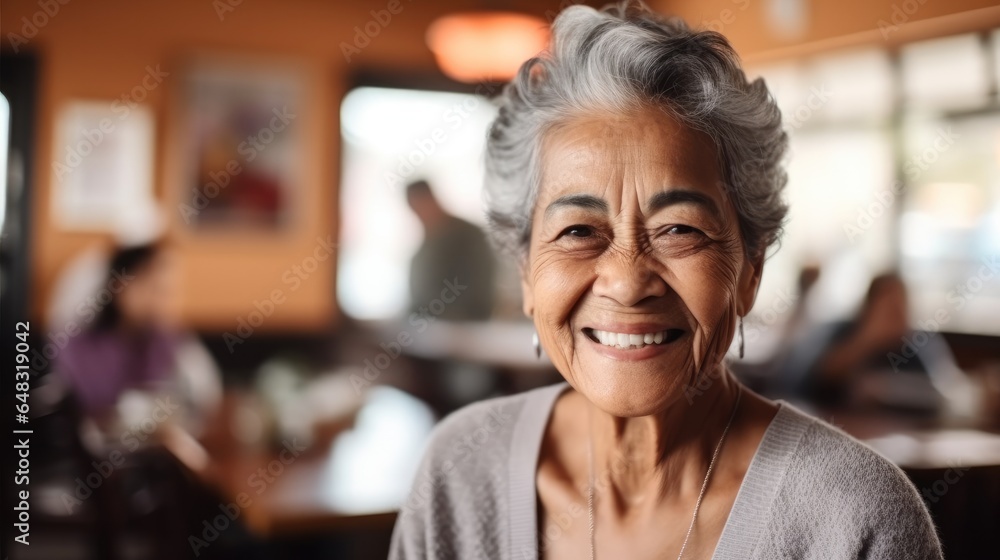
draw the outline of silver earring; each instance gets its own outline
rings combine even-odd
[[[739,335],[740,339],[739,344],[739,357],[742,359],[744,356],[744,342],[745,340],[744,335],[743,318],[741,315],[739,325]]]
[[[536,359],[540,359],[541,349],[539,337],[537,331],[534,331],[532,335],[532,343],[534,351],[536,355]]]

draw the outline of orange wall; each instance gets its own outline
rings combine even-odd
[[[773,5],[783,3],[776,0],[651,0],[649,4],[662,12],[680,16],[693,26],[708,27],[722,31],[746,60],[757,60],[809,54],[835,48],[864,44],[894,46],[903,42],[965,31],[987,29],[1000,25],[1000,7],[995,0],[801,0],[805,7],[805,24],[800,35],[784,36],[776,34],[767,14]]]
[[[482,2],[401,0],[402,11],[348,64],[339,47],[371,19],[370,10],[384,10],[390,0],[343,1],[307,0],[176,0],[156,3],[121,0],[69,1],[23,48],[39,52],[41,60],[32,240],[33,274],[32,312],[40,319],[60,269],[81,249],[108,240],[105,236],[56,229],[49,218],[55,114],[68,100],[82,98],[111,101],[141,82],[146,66],[159,64],[172,75],[145,100],[156,116],[157,132],[155,171],[157,195],[168,205],[177,193],[166,193],[174,168],[170,142],[172,110],[168,101],[182,60],[205,55],[229,55],[277,57],[304,65],[314,100],[302,120],[307,126],[308,149],[301,222],[292,234],[241,241],[194,237],[183,233],[177,213],[171,213],[186,288],[182,314],[192,326],[212,330],[232,330],[238,318],[253,310],[253,302],[282,287],[281,274],[310,254],[318,237],[336,236],[340,148],[338,108],[352,72],[371,67],[434,71],[433,60],[423,41],[424,30],[434,18],[445,13],[482,6]],[[896,0],[854,0],[809,2],[809,24],[804,35],[789,41],[773,37],[765,23],[766,0],[653,0],[655,8],[680,15],[695,25],[722,19],[724,8],[732,11],[722,28],[744,56],[762,56],[796,44],[831,44],[846,35],[871,42],[879,40],[878,19],[889,20]],[[285,289],[288,299],[262,327],[266,329],[318,329],[336,318],[334,295],[335,259],[330,259],[293,293]],[[900,40],[927,21],[941,21],[943,16],[991,6],[991,0],[925,1],[890,43]],[[8,33],[20,33],[23,19],[39,11],[38,0],[4,0],[0,26],[4,47],[9,49]],[[994,8],[951,20],[951,28],[1000,25],[1000,9]],[[559,6],[560,1],[511,0],[505,7],[540,14]],[[213,7],[224,2],[237,5],[221,19]]]
[[[169,98],[182,61],[199,56],[233,55],[285,59],[303,65],[310,82],[313,99],[309,113],[297,117],[305,124],[308,150],[301,219],[292,234],[240,240],[196,237],[184,233],[178,212],[170,212],[173,237],[177,240],[185,295],[181,310],[188,325],[209,330],[233,330],[238,318],[253,310],[253,302],[280,288],[288,298],[263,325],[262,329],[314,330],[328,325],[337,317],[334,296],[335,259],[329,259],[294,292],[281,281],[282,274],[311,254],[318,237],[337,236],[339,161],[339,106],[352,73],[364,67],[422,69],[435,72],[432,56],[424,46],[423,33],[434,17],[460,8],[462,2],[400,2],[401,9],[362,52],[347,62],[341,51],[340,42],[353,40],[356,26],[363,26],[372,19],[371,10],[385,10],[390,0],[339,2],[315,0],[174,0],[170,2],[138,2],[126,0],[77,0],[66,3],[22,49],[39,52],[41,61],[34,172],[31,311],[37,320],[42,317],[59,271],[83,248],[110,241],[106,235],[56,229],[50,215],[55,114],[69,100],[82,98],[110,102],[140,83],[149,64],[171,73],[144,101],[156,115],[155,191],[169,211],[176,193],[165,193],[174,169],[170,141],[172,118]],[[40,10],[38,0],[4,0],[0,26],[5,50],[9,48],[8,33],[21,33],[23,20]],[[220,19],[213,6],[224,2],[236,5]],[[532,7],[543,12],[559,3],[551,2]]]

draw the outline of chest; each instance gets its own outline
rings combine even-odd
[[[735,492],[724,492],[723,483],[718,483],[715,495],[706,494],[692,523],[697,496],[655,504],[639,503],[626,504],[607,483],[602,484],[600,476],[596,479],[593,512],[589,506],[589,494],[586,486],[577,488],[559,477],[558,473],[541,465],[536,481],[538,514],[539,560],[586,559],[591,558],[591,531],[593,526],[595,558],[600,559],[675,560],[684,546],[683,559],[710,559],[716,548],[735,500]]]

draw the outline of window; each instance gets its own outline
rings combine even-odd
[[[343,154],[341,202],[341,241],[338,274],[338,299],[341,307],[351,316],[361,319],[386,319],[402,314],[408,302],[408,262],[423,238],[420,225],[407,206],[404,189],[409,182],[419,179],[427,180],[441,203],[448,211],[473,223],[484,224],[481,196],[486,131],[497,110],[484,96],[413,90],[361,87],[350,91],[341,107]]]
[[[996,98],[1000,77],[1000,29],[987,35],[967,34],[905,45],[896,55],[877,48],[839,52],[809,59],[749,69],[748,74],[763,77],[781,106],[790,140],[788,199],[791,209],[781,250],[768,261],[751,321],[777,326],[790,318],[779,312],[796,289],[797,274],[801,266],[818,265],[823,269],[808,307],[814,319],[829,320],[849,316],[864,297],[868,278],[897,266],[910,287],[913,327],[1000,335],[1000,276],[996,269],[1000,246],[1000,107]],[[948,320],[935,326],[927,321],[945,310]],[[781,329],[767,329],[776,341]]]

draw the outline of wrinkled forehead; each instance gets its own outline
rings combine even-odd
[[[715,145],[707,135],[685,124],[662,110],[651,108],[626,114],[596,113],[570,118],[549,129],[543,138],[541,157],[541,197],[557,197],[571,190],[605,189],[614,186],[648,189],[660,189],[672,186],[683,186],[705,191],[721,203],[723,199],[721,176]]]

